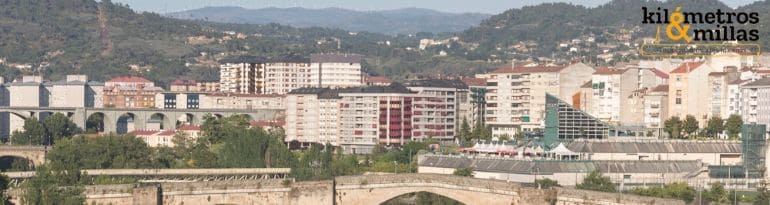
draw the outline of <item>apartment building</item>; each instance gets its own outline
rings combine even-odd
[[[669,90],[668,85],[660,85],[649,90],[644,97],[644,123],[646,128],[654,129],[658,129],[663,128],[665,120],[669,119],[668,118],[668,98]]]
[[[708,96],[711,91],[708,80],[708,75],[715,71],[708,64],[701,62],[686,62],[670,72],[669,97],[669,117],[677,116],[683,120],[688,114],[693,116],[704,126],[709,116],[709,109]]]
[[[737,68],[733,66],[725,67],[725,72],[715,72],[709,73],[708,78],[708,85],[710,89],[710,95],[708,99],[709,103],[708,109],[708,113],[710,117],[716,116],[725,119],[730,116],[729,101],[729,83],[739,79],[739,73],[737,72]]]
[[[220,82],[198,82],[194,80],[177,79],[171,82],[169,87],[169,91],[176,92],[218,92],[220,89]]]
[[[470,107],[468,115],[461,118],[460,120],[467,120],[471,127],[473,127],[480,123],[484,123],[486,107],[486,94],[487,90],[486,85],[486,79],[480,78],[465,77],[461,79],[469,88],[469,105]]]
[[[227,92],[249,94],[285,94],[295,89],[309,87],[323,87],[342,88],[363,85],[361,66],[361,56],[354,54],[314,54],[309,58],[298,56],[284,56],[269,58],[246,56],[228,58],[220,61],[220,91]]]
[[[226,93],[208,93],[199,95],[200,101],[200,109],[286,109],[285,95],[269,94],[248,94]]]
[[[741,98],[742,96],[741,105],[742,103],[741,113],[744,123],[751,124],[751,123],[762,124],[770,126],[770,78],[764,78],[745,84],[741,89]]]
[[[742,110],[742,86],[752,81],[747,79],[746,80],[742,79],[737,79],[727,84],[728,90],[728,96],[727,98],[728,104],[727,108],[728,112],[728,116],[735,114],[740,115]]]
[[[44,83],[44,87],[48,90],[48,107],[103,107],[102,97],[101,99],[104,83],[89,81],[86,75],[67,75],[63,80]]]
[[[429,136],[430,133],[413,133],[413,117],[418,118],[413,111],[415,99],[422,96],[398,83],[394,83],[388,86],[373,86],[358,88],[352,88],[340,90],[339,94],[341,98],[339,106],[339,142],[346,153],[371,153],[372,148],[378,144],[389,146],[399,146],[411,140],[415,134],[420,134],[421,137]],[[435,121],[423,124],[434,133],[438,134],[455,131],[453,130],[434,130],[442,125]],[[445,111],[437,105],[432,107],[436,110],[422,110],[421,115],[425,115],[429,112],[438,113]]]
[[[297,56],[284,56],[269,59],[264,66],[265,67],[264,84],[264,93],[260,94],[285,94],[297,88],[310,87],[317,87],[312,80],[314,69],[311,69],[310,59]]]
[[[591,79],[592,74],[595,70],[591,67],[583,63],[574,63],[569,65],[555,66],[533,66],[503,67],[484,75],[478,75],[487,79],[487,110],[485,122],[492,128],[493,135],[499,135],[505,134],[512,135],[519,131],[530,131],[541,128],[544,122],[545,96],[547,92],[561,99],[571,99],[581,86]]]
[[[357,54],[310,54],[311,70],[311,75],[310,73],[311,84],[320,87],[341,88],[359,86],[363,85],[363,80],[361,68],[362,56]]]
[[[455,132],[462,123],[462,119],[471,117],[471,104],[469,98],[469,86],[460,80],[415,80],[407,83],[406,85],[410,90],[416,91],[419,97],[413,100],[413,121],[414,139],[425,139],[429,137],[436,139],[442,142],[452,142],[455,136]]]
[[[335,146],[340,146],[338,139],[340,126],[339,105],[340,98],[337,90],[326,88],[302,88],[294,90],[287,94],[286,100],[287,102],[286,123],[285,127],[286,137],[285,141],[289,142],[296,141],[305,146],[310,143],[317,143],[324,144],[329,143]]]
[[[115,77],[104,83],[104,107],[127,108],[148,108],[155,107],[155,95],[163,91],[161,87],[156,87],[154,83],[142,77],[136,76],[118,76],[120,77]]]
[[[638,89],[639,75],[634,72],[630,69],[604,68],[599,68],[593,74],[591,79],[592,85],[591,107],[589,113],[601,120],[610,124],[620,125],[622,120],[628,120],[629,116],[622,116],[621,113],[624,112],[624,106],[625,101],[634,91]]]
[[[220,91],[224,92],[249,94],[260,93],[264,93],[265,83],[265,64],[268,60],[260,57],[248,56],[239,56],[237,57],[232,57],[220,60]]]

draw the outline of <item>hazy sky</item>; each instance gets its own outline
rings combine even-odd
[[[131,8],[141,11],[149,11],[163,13],[193,9],[210,6],[238,6],[248,8],[283,7],[294,7],[317,8],[337,7],[358,10],[385,10],[411,7],[432,9],[441,11],[452,12],[477,12],[495,14],[513,8],[519,8],[526,5],[536,5],[545,2],[570,2],[591,7],[600,5],[611,0],[111,0],[117,2],[128,4]],[[747,4],[757,0],[721,0],[729,6],[734,7]]]

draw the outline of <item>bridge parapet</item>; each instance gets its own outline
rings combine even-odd
[[[450,175],[434,174],[388,174],[386,175],[373,175],[351,176],[344,176],[335,178],[337,185],[354,185],[377,184],[415,183],[435,183],[448,184],[469,187],[485,188],[499,190],[515,190],[523,187],[521,184],[489,179],[482,179]]]

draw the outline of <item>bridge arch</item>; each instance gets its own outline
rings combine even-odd
[[[116,121],[111,123],[116,123],[116,130],[115,130],[117,134],[125,134],[134,130],[136,125],[137,117],[137,115],[131,112],[125,112],[117,117]]]
[[[22,158],[27,160],[31,163],[31,167],[35,167],[41,165],[45,163],[45,157],[46,151],[45,147],[39,146],[0,146],[0,157],[9,157]]]
[[[184,124],[194,124],[199,125],[201,120],[199,117],[192,113],[183,113],[185,114],[178,116],[180,117],[176,119],[176,123],[177,127],[178,127]]]
[[[107,119],[107,115],[105,113],[101,112],[95,112],[89,114],[86,119],[86,123],[85,130],[88,131],[93,131],[97,133],[99,133],[104,132],[105,128],[105,124],[112,121]]]
[[[175,126],[172,123],[171,119],[167,115],[163,113],[157,112],[158,113],[153,113],[146,122],[149,126],[149,123],[159,123],[158,130],[164,130],[171,129]],[[148,128],[148,129],[152,130],[156,130],[154,128],[152,129]]]
[[[370,175],[360,176],[340,177],[336,178],[337,183],[336,188],[337,191],[335,200],[340,204],[381,204],[389,200],[405,194],[423,192],[427,192],[443,196],[465,204],[484,204],[488,205],[505,204],[520,204],[525,201],[531,203],[528,199],[523,199],[520,191],[524,188],[519,185],[501,181],[476,179],[467,177],[440,175],[412,174],[400,174],[398,175],[386,175],[378,176]],[[532,194],[545,194],[533,192],[543,192],[547,190],[536,190],[532,189],[527,191]]]

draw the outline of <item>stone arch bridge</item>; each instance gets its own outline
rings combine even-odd
[[[48,148],[44,146],[0,146],[0,157],[14,157],[26,159],[31,162],[33,167],[45,164],[46,160],[45,158]]]
[[[544,204],[583,205],[599,204],[606,205],[637,204],[642,205],[662,204],[683,205],[684,201],[646,197],[568,189],[539,189],[505,181],[433,174],[392,174],[390,175],[371,175],[338,177],[334,180],[302,182],[291,182],[284,179],[219,181],[207,181],[195,182],[90,186],[86,187],[87,203],[124,205],[135,204],[177,204],[192,205],[215,204],[278,204],[361,205],[376,205],[405,194],[420,192],[430,192],[448,197],[469,205],[536,205]]]
[[[209,115],[217,117],[225,117],[235,115],[246,115],[250,120],[267,121],[278,119],[283,113],[283,109],[272,109],[168,109],[146,108],[94,108],[72,107],[0,107],[0,112],[6,112],[16,117],[24,119],[35,117],[39,119],[44,114],[62,113],[71,119],[79,127],[85,129],[88,118],[94,115],[101,115],[103,120],[103,130],[105,133],[116,132],[117,128],[118,120],[124,117],[130,118],[136,130],[146,129],[147,124],[152,121],[156,121],[160,122],[165,130],[173,130],[179,125],[178,120],[183,118],[185,122],[198,124],[202,121],[204,116]],[[15,128],[10,128],[11,132]],[[1,123],[10,123],[8,122],[0,122]]]

